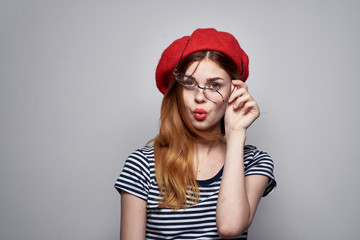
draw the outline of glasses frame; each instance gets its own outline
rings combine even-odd
[[[177,72],[177,68],[188,44],[190,40],[191,37],[190,36],[186,43],[184,48],[179,58],[173,71],[173,75],[174,75],[176,81],[182,86],[186,88],[186,86],[185,86],[179,81],[182,81],[178,79],[180,79],[180,73]],[[223,101],[221,102],[227,102],[229,99],[235,88],[232,89],[228,97],[225,99],[222,94],[218,91],[214,89],[210,88],[204,87],[199,86],[195,80],[195,82],[196,86],[200,89],[204,90],[208,89],[212,91],[215,91],[222,97]],[[244,71],[244,68],[243,61],[241,61],[242,69],[241,73],[239,77],[240,79]],[[213,102],[215,102],[205,96],[207,95],[205,93],[204,95],[209,101]]]
[[[210,101],[215,103],[220,102],[227,102],[229,99],[231,95],[235,88],[233,88],[230,92],[229,97],[225,98],[224,97],[218,90],[208,87],[201,87],[195,80],[194,82],[195,86],[190,88],[187,86],[183,85],[180,75],[182,74],[180,73],[174,73],[175,79],[177,82],[178,83],[185,88],[193,90],[196,87],[204,91],[207,90],[218,93],[221,96],[222,100],[223,101],[215,101],[209,98],[205,92],[204,92],[204,96]]]

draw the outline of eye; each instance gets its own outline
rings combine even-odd
[[[176,77],[177,82],[181,84],[183,86],[188,88],[192,88],[196,86],[196,83],[194,79],[190,76],[183,74],[179,75],[178,75],[177,79]]]
[[[212,90],[217,90],[217,91],[221,89],[222,85],[221,83],[215,82],[211,82],[213,83],[209,84],[207,88],[211,89]]]
[[[194,80],[193,80],[189,78],[185,78],[187,79],[183,79],[182,83],[186,86],[195,86],[195,84]]]

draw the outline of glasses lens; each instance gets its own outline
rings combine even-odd
[[[175,76],[176,81],[181,85],[187,89],[192,90],[197,90],[202,89],[205,97],[209,100],[213,102],[226,102],[226,101],[230,95],[230,90],[231,86],[224,85],[219,83],[218,84],[214,83],[206,87],[202,87],[197,84],[194,78],[188,75],[181,73],[176,73]]]
[[[183,74],[177,73],[175,76],[175,78],[178,83],[184,87],[192,89],[192,88],[196,88],[197,86],[197,85],[193,78],[190,76]]]
[[[225,100],[221,93],[215,90],[207,88],[208,89],[204,89],[204,94],[207,99],[213,102],[224,102]]]
[[[218,81],[211,82],[209,86],[205,88],[204,93],[207,99],[214,102],[225,102],[227,101],[231,94],[231,84],[222,80]]]

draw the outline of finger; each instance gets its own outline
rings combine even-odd
[[[252,110],[254,110],[254,112],[257,118],[260,114],[260,113],[257,103],[254,101],[249,101],[245,103],[241,110],[242,112],[247,113]]]
[[[247,90],[244,88],[235,87],[235,88],[230,96],[229,100],[227,101],[230,103],[231,103],[238,98],[245,94],[247,94]]]
[[[232,80],[232,84],[235,86],[241,87],[242,88],[246,88],[244,89],[248,90],[248,87],[246,83],[240,80]]]
[[[234,109],[239,109],[243,107],[246,103],[253,100],[251,96],[250,95],[246,93],[247,94],[241,95],[243,96],[238,97],[234,103]]]

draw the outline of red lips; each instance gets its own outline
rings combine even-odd
[[[200,120],[204,120],[207,116],[207,112],[203,109],[198,108],[194,110],[193,114],[195,118],[195,119]]]

